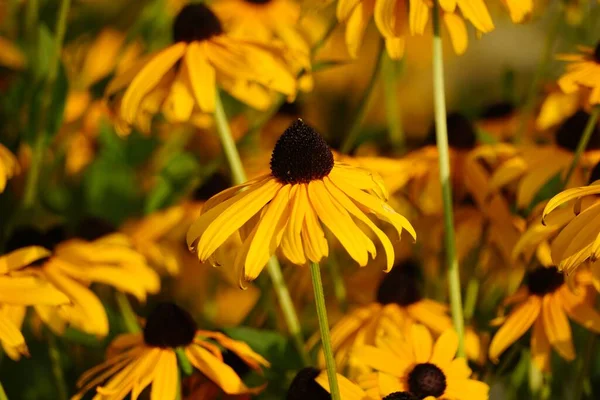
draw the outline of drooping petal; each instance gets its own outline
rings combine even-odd
[[[556,293],[544,296],[542,308],[542,312],[544,328],[551,346],[565,359],[569,361],[575,359],[575,352],[572,341],[572,337],[570,325],[559,299],[556,297]]]

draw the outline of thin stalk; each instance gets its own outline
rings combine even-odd
[[[181,372],[187,376],[191,376],[193,372],[193,367],[186,354],[184,348],[180,347],[175,350],[179,366],[180,366]]]
[[[54,52],[50,61],[41,100],[41,112],[36,124],[34,144],[30,170],[27,179],[24,194],[23,206],[27,208],[31,207],[36,201],[39,180],[46,142],[47,130],[46,121],[51,104],[54,85],[58,74],[60,57],[66,31],[67,19],[71,4],[71,0],[61,0],[60,7],[57,18]]]
[[[527,93],[520,117],[519,125],[513,141],[518,144],[522,139],[529,121],[534,110],[541,82],[552,59],[553,49],[561,26],[563,15],[560,9],[555,12],[554,18],[550,22],[548,33],[545,37],[545,40],[541,58],[534,73],[531,83]]]
[[[436,135],[439,157],[439,168],[444,214],[446,259],[448,266],[448,279],[451,311],[454,328],[458,334],[459,340],[458,356],[464,356],[464,322],[459,268],[456,249],[452,200],[452,191],[450,177],[450,170],[445,96],[443,54],[442,41],[440,33],[440,14],[438,0],[435,0],[433,14],[433,80]]]
[[[60,352],[57,346],[56,338],[52,332],[48,332],[48,352],[51,363],[51,367],[55,382],[58,396],[58,399],[63,400],[68,400],[68,391],[65,380],[64,374],[61,363],[60,356]]]
[[[326,364],[326,366],[330,390],[332,400],[340,400],[341,398],[337,380],[335,360],[334,357],[332,347],[328,321],[323,288],[321,277],[320,268],[318,263],[311,262],[310,267],[316,307],[320,330],[322,343]]]
[[[125,294],[121,292],[116,292],[115,296],[117,303],[125,324],[126,329],[130,333],[137,333],[141,331],[141,329],[138,323],[135,312],[134,312],[129,300]]]
[[[270,276],[289,331],[293,339],[297,349],[303,361],[308,365],[310,360],[306,351],[299,321],[288,289],[283,278],[280,265],[276,257],[271,257],[267,265],[267,270]],[[235,142],[233,138],[218,90],[217,89],[215,100],[215,120],[219,137],[227,160],[231,171],[234,184],[239,184],[244,183],[247,179]]]
[[[586,149],[593,132],[597,125],[598,119],[600,115],[600,106],[596,106],[593,110],[578,144],[573,159],[565,177],[562,183],[562,187],[565,189],[576,168],[583,153]]]
[[[385,55],[385,49],[381,40],[376,60],[371,77],[359,101],[351,127],[340,148],[340,151],[347,154],[352,150],[361,131],[362,125],[368,109],[369,101],[378,79],[381,68],[381,62]]]
[[[26,4],[25,27],[25,32],[28,40],[33,41],[36,35],[35,31],[39,17],[39,0],[28,0]]]
[[[400,110],[398,98],[397,82],[398,82],[395,69],[395,62],[384,52],[384,58],[381,65],[381,72],[383,80],[385,108],[390,142],[394,150],[400,153],[405,151],[406,142],[400,114]]]
[[[1,382],[0,383],[0,400],[8,400],[8,396],[7,396],[5,391]]]

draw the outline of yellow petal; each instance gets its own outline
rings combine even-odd
[[[575,353],[572,341],[571,329],[568,320],[560,302],[560,299],[556,297],[556,293],[544,296],[542,308],[542,312],[544,328],[551,346],[564,358],[569,361],[575,359]]]
[[[201,110],[205,112],[213,112],[215,108],[216,84],[216,74],[214,69],[208,62],[202,50],[200,43],[193,42],[189,46],[185,56],[185,61],[187,68],[192,91]]]
[[[15,250],[1,257],[0,258],[0,274],[5,274],[11,271],[20,269],[38,260],[49,257],[52,253],[48,250],[39,246],[30,246]]]
[[[444,22],[449,34],[455,53],[459,55],[464,54],[468,46],[468,34],[466,26],[462,18],[456,14],[450,13],[444,13],[443,18]]]
[[[465,17],[467,19],[480,31],[484,33],[492,31],[494,27],[491,17],[483,0],[457,0],[458,6]]]
[[[558,207],[563,204],[567,202],[584,196],[594,195],[600,193],[600,185],[592,185],[590,186],[580,187],[566,190],[553,197],[547,204],[543,212],[542,219],[545,219],[547,215],[553,211]]]

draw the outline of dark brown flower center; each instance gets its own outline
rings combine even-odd
[[[321,179],[329,174],[334,165],[333,155],[329,147],[325,141],[313,128],[306,124],[299,118],[287,128],[278,140],[272,153],[270,165],[272,175],[284,184],[288,184],[307,183],[311,181]]]
[[[475,147],[477,140],[476,133],[472,124],[466,117],[458,113],[452,113],[447,116],[448,143],[451,148],[462,150],[469,150]],[[437,144],[436,129],[435,123],[429,130],[427,143]]]
[[[555,291],[564,284],[564,275],[555,267],[539,267],[527,273],[526,278],[526,284],[530,293],[535,295],[542,296],[551,293]]]
[[[447,385],[445,376],[441,369],[435,365],[430,363],[423,363],[421,364],[417,364],[410,373],[408,378],[409,390],[417,399],[423,399],[429,396],[439,397],[443,395]]]
[[[176,42],[189,42],[206,40],[212,37],[224,33],[220,22],[216,15],[204,4],[200,3],[193,3],[185,6],[176,17],[173,26],[173,40]]]
[[[95,240],[99,238],[115,232],[116,230],[114,226],[107,221],[103,219],[95,217],[89,217],[80,221],[77,226],[75,233],[77,237],[90,241]]]
[[[331,395],[314,380],[320,374],[320,370],[311,367],[307,367],[299,371],[291,383],[286,396],[286,400],[331,400]]]
[[[408,392],[396,392],[388,395],[381,400],[418,400],[418,398],[412,394]]]
[[[600,43],[599,41],[595,48],[594,53],[594,58],[596,62],[600,63]]]
[[[164,348],[176,348],[182,346],[186,346],[192,343],[196,334],[197,326],[195,322],[189,313],[175,304],[166,302],[157,305],[147,318],[143,333],[144,341],[148,346]]]
[[[578,145],[588,123],[590,116],[587,112],[580,110],[567,119],[558,129],[555,136],[557,145],[566,150],[574,152]],[[586,149],[600,149],[600,133],[597,125],[593,131]]]
[[[377,290],[377,301],[384,305],[394,303],[404,307],[414,304],[422,299],[419,278],[419,268],[415,261],[410,260],[398,265],[397,265],[388,273],[384,276]]]
[[[596,164],[596,165],[593,169],[590,175],[589,179],[588,184],[591,184],[597,180],[600,180],[600,162]]]
[[[497,119],[504,118],[509,116],[513,113],[515,109],[514,105],[508,102],[499,102],[493,104],[489,106],[482,112],[481,117],[485,119]]]

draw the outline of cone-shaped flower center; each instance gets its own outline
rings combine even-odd
[[[515,109],[514,105],[508,102],[498,102],[500,103],[495,103],[487,107],[482,113],[481,117],[485,119],[498,119],[506,117],[512,114]]]
[[[189,313],[173,303],[159,303],[148,317],[143,331],[144,341],[147,345],[154,347],[167,348],[174,348],[182,346],[186,346],[192,343],[197,330],[197,325]]]
[[[408,392],[396,392],[388,395],[381,400],[417,400],[417,397],[412,394]]]
[[[313,180],[321,179],[329,174],[334,165],[333,155],[329,147],[325,141],[313,128],[306,124],[299,118],[287,128],[278,140],[273,151],[270,164],[272,175],[284,184],[290,184],[307,183]]]
[[[450,147],[454,149],[467,150],[474,148],[477,140],[476,134],[472,123],[465,117],[461,114],[457,113],[452,113],[447,116],[448,143]],[[435,123],[430,129],[427,142],[433,144],[437,143],[436,128]]]
[[[116,231],[115,227],[108,222],[106,220],[94,217],[90,217],[80,221],[76,229],[76,237],[91,241],[95,240],[101,237],[112,233]]]
[[[535,295],[542,296],[553,292],[564,284],[564,275],[558,271],[556,267],[540,267],[527,273],[526,282],[529,292]]]
[[[321,373],[317,368],[308,367],[299,371],[291,383],[286,396],[286,400],[331,400],[331,395],[314,380]]]
[[[557,145],[567,150],[574,152],[579,144],[580,139],[584,132],[590,117],[588,113],[582,110],[580,110],[567,119],[560,127],[556,133],[556,141]],[[590,140],[586,149],[600,149],[600,134],[597,125],[590,138]]]
[[[594,58],[596,62],[600,63],[600,43],[599,41],[595,48],[594,54]]]
[[[593,169],[590,175],[588,183],[591,184],[597,180],[600,180],[600,162],[596,164],[596,165]]]
[[[407,261],[399,265],[396,265],[390,272],[385,275],[381,282],[377,291],[377,301],[384,305],[394,303],[404,307],[414,304],[422,299],[419,283],[419,273],[417,264],[413,261]]]
[[[442,396],[446,388],[446,377],[440,368],[433,364],[429,363],[423,363],[421,364],[417,364],[410,373],[408,378],[409,390],[417,399],[423,399],[429,396],[438,397]]]
[[[206,40],[212,37],[224,33],[220,22],[216,15],[205,5],[201,3],[193,3],[185,6],[176,17],[173,26],[173,40],[176,42],[189,42]]]

